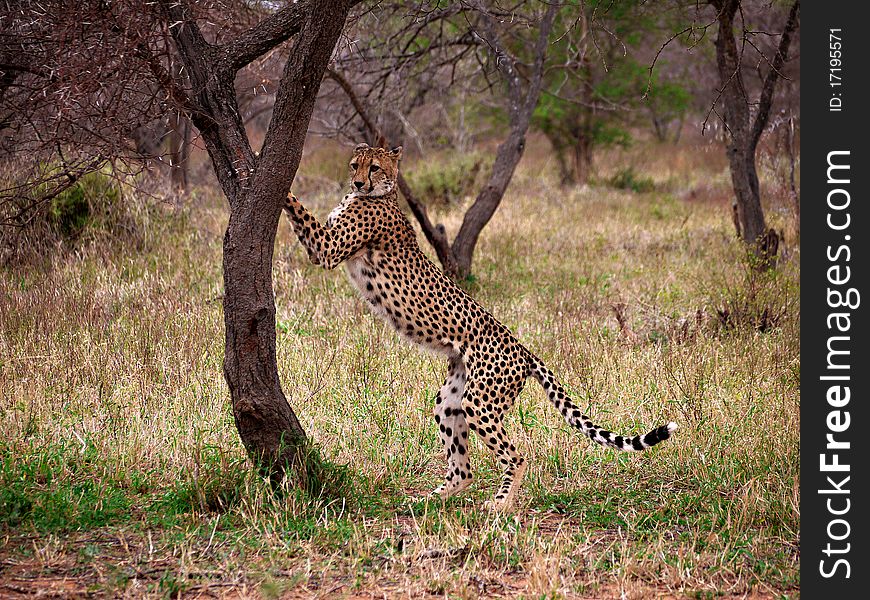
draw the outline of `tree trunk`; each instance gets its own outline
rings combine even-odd
[[[504,76],[508,92],[510,131],[506,140],[499,145],[493,167],[488,180],[465,215],[459,231],[452,245],[459,277],[464,278],[470,276],[473,254],[480,234],[499,206],[525,149],[525,136],[541,92],[549,35],[552,29],[558,6],[554,4],[549,6],[540,23],[535,48],[533,65],[529,79],[528,89],[524,90],[520,83],[521,79],[515,67],[517,60],[509,54],[502,44],[495,30],[494,21],[489,15],[482,15],[481,26],[478,32],[491,47],[498,67]]]
[[[576,183],[574,179],[574,171],[566,157],[566,148],[559,138],[557,134],[545,134],[551,145],[557,164],[560,181],[560,186],[567,187],[574,185]]]
[[[750,154],[737,145],[729,144],[727,151],[732,183],[735,195],[734,203],[738,221],[740,227],[737,233],[746,243],[755,243],[766,231],[766,223],[761,204],[758,178],[756,169],[754,153]]]
[[[301,465],[299,451],[305,443],[305,433],[283,394],[278,377],[276,355],[275,308],[272,284],[272,255],[281,206],[274,199],[281,194],[277,193],[258,197],[250,193],[243,194],[233,203],[223,245],[225,346],[224,374],[230,391],[235,422],[245,448],[265,475],[269,475],[275,484],[281,481],[287,465]]]
[[[480,233],[492,217],[499,205],[525,148],[525,133],[528,128],[528,119],[524,119],[525,127],[513,129],[506,140],[498,147],[495,161],[490,178],[478,195],[474,203],[465,214],[462,225],[452,245],[453,252],[457,263],[458,275],[463,278],[470,275],[473,255]]]
[[[575,176],[574,179],[577,184],[582,185],[587,184],[591,174],[592,168],[592,147],[587,136],[582,133],[576,138],[573,150],[573,164]]]
[[[554,152],[557,162],[559,171],[560,183],[561,187],[567,187],[575,185],[576,183],[574,170],[569,165],[568,161],[565,156],[565,152],[563,148],[559,147],[558,150],[554,145]]]
[[[183,61],[193,98],[188,99],[180,81],[166,83],[199,130],[231,209],[223,246],[225,347],[224,373],[230,392],[235,422],[245,448],[262,473],[278,485],[290,468],[296,472],[300,483],[306,483],[306,435],[281,390],[277,369],[275,309],[272,281],[273,248],[282,207],[298,167],[307,130],[320,83],[351,6],[357,1],[293,3],[275,12],[231,42],[216,47],[204,38],[185,0],[161,0],[169,28]],[[254,153],[241,120],[233,83],[237,70],[295,35],[277,92],[272,118],[259,157]]]
[[[654,110],[650,109],[651,119],[653,125],[656,138],[659,142],[666,142],[667,140],[668,126],[666,122],[656,114]]]
[[[726,148],[735,198],[733,209],[738,236],[753,248],[766,265],[772,257],[761,247],[776,248],[779,244],[761,243],[769,237],[761,202],[755,155],[758,142],[767,123],[772,105],[773,91],[788,52],[791,34],[797,27],[800,3],[796,1],[792,6],[776,54],[764,81],[755,119],[750,118],[749,97],[745,88],[741,72],[741,53],[734,35],[734,19],[740,5],[740,0],[712,0],[711,4],[717,9],[718,30],[715,44],[718,70],[722,87],[720,92],[724,105],[724,118],[726,130]]]
[[[719,27],[716,42],[717,65],[722,86],[721,95],[725,106],[726,140],[726,149],[735,197],[735,212],[739,226],[738,234],[746,243],[755,244],[759,236],[765,232],[766,224],[760,198],[759,186],[755,164],[755,148],[752,138],[748,98],[741,73],[740,56],[734,34],[734,17],[740,2],[736,0],[726,0],[718,9]]]
[[[301,483],[305,483],[305,433],[282,392],[277,371],[275,309],[272,281],[272,261],[275,238],[283,204],[301,159],[304,142],[320,83],[349,11],[349,3],[316,3],[296,39],[277,93],[273,116],[263,144],[260,161],[250,183],[242,182],[241,191],[231,205],[231,214],[224,240],[224,266],[226,346],[224,371],[231,395],[236,426],[247,451],[274,483],[282,480],[289,466],[293,469]]]

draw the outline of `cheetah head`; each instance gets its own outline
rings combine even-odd
[[[350,163],[351,181],[351,191],[359,196],[380,197],[392,192],[396,185],[399,163],[402,153],[402,147],[400,146],[392,150],[371,147],[364,143],[357,145]]]

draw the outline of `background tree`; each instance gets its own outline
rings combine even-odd
[[[419,20],[400,24],[398,31],[385,35],[386,41],[377,39],[358,55],[337,61],[334,78],[349,97],[356,113],[361,115],[372,143],[397,142],[379,125],[377,115],[365,106],[374,106],[382,96],[389,96],[384,105],[394,105],[395,98],[409,97],[392,84],[395,78],[402,84],[413,80],[418,93],[414,97],[418,99],[438,86],[432,84],[433,72],[446,73],[450,84],[456,83],[456,70],[470,69],[467,81],[490,91],[497,90],[501,108],[507,116],[507,135],[498,146],[492,167],[474,201],[464,215],[460,229],[451,243],[443,227],[432,223],[425,204],[413,193],[404,176],[400,175],[399,186],[425,236],[434,249],[444,270],[455,277],[465,278],[471,274],[474,251],[481,232],[497,210],[525,148],[526,136],[541,93],[553,26],[559,9],[559,5],[529,2],[519,5],[510,11],[477,3],[466,5],[460,3],[420,12]],[[377,65],[373,71],[358,67],[366,61]],[[346,72],[354,72],[356,81],[351,81]]]
[[[622,124],[627,113],[640,97],[640,90],[631,84],[630,70],[622,63],[626,53],[622,36],[626,33],[623,21],[626,13],[626,5],[611,3],[607,6],[594,2],[573,4],[559,12],[561,35],[554,41],[551,53],[554,59],[547,70],[546,83],[541,100],[534,113],[534,126],[545,134],[553,148],[563,185],[585,184],[592,170],[594,147],[627,143],[629,134]]]
[[[649,112],[656,136],[663,142],[672,122],[681,120],[687,109],[689,93],[679,78],[661,79],[648,83],[643,54],[650,41],[666,29],[668,20],[641,2],[595,2],[569,3],[560,10],[555,30],[562,32],[552,43],[542,96],[532,122],[549,140],[553,148],[563,185],[585,184],[592,173],[594,152],[598,148],[617,145],[626,146],[632,139],[632,129],[638,128],[640,112]]]
[[[773,33],[769,11],[762,11],[753,3],[736,0],[710,0],[709,5],[716,11],[711,18],[699,11],[694,22],[664,44],[686,33],[693,40],[692,47],[705,35],[708,27],[717,24],[715,44],[718,82],[716,94],[708,113],[717,115],[721,119],[725,133],[726,150],[734,193],[733,214],[737,235],[746,243],[752,246],[765,265],[775,255],[779,244],[778,233],[768,230],[761,201],[761,194],[756,164],[756,153],[760,139],[769,122],[778,82],[782,79],[792,40],[799,26],[800,0],[792,3],[778,33]],[[757,78],[757,91],[747,83],[749,73]],[[770,39],[777,37],[779,42],[770,48]],[[718,108],[721,101],[722,113]]]
[[[724,107],[727,152],[735,196],[735,209],[739,225],[738,234],[749,244],[759,243],[767,228],[761,203],[760,191],[756,165],[756,151],[758,143],[770,117],[775,87],[788,54],[792,35],[799,25],[800,0],[794,0],[781,34],[779,43],[772,58],[764,57],[767,69],[757,101],[750,103],[743,77],[743,54],[747,44],[758,50],[752,39],[759,32],[754,32],[745,18],[739,0],[711,0],[717,12],[718,31],[716,41],[716,57],[721,86],[720,90]],[[735,38],[735,20],[739,15],[742,27],[741,44]]]

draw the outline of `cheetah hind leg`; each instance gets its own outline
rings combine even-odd
[[[528,463],[523,459],[519,459],[519,464],[510,468],[506,471],[504,480],[495,499],[484,502],[484,509],[499,512],[510,512],[515,502],[517,493],[521,486],[522,481],[526,471]]]
[[[479,402],[484,386],[476,380],[470,380],[467,384],[463,404],[469,428],[478,433],[495,456],[503,470],[502,482],[493,500],[485,503],[484,508],[501,512],[511,511],[527,467],[527,462],[517,454],[516,448],[507,435],[502,422],[503,413],[511,407],[522,387],[522,383],[497,389],[490,389],[490,396],[493,400],[489,403]]]
[[[472,475],[468,452],[468,428],[462,404],[462,400],[466,379],[465,367],[457,358],[450,361],[447,379],[437,395],[434,413],[443,449],[447,459],[447,472],[444,482],[432,491],[431,495],[445,499],[457,494],[469,487],[472,482]]]

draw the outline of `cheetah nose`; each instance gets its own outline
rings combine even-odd
[[[359,181],[354,181],[354,185],[355,185],[357,189],[362,189],[363,185],[364,187],[365,182]]]

